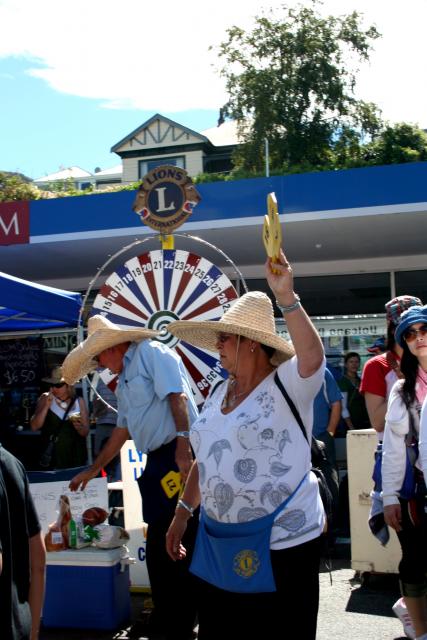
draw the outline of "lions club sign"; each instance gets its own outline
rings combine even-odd
[[[154,168],[144,178],[140,186],[132,209],[141,217],[141,221],[153,229],[163,234],[169,234],[183,224],[191,214],[193,207],[197,205],[200,200],[200,196],[186,171],[177,167],[169,165],[165,165]]]

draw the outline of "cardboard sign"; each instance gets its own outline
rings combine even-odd
[[[72,516],[81,516],[86,509],[92,507],[100,507],[108,511],[108,491],[106,478],[96,478],[89,482],[84,491],[71,492],[68,487],[69,480],[48,482],[30,483],[30,491],[32,495],[43,532],[46,533],[49,525],[57,520],[59,499],[60,495],[65,495],[69,498]]]
[[[127,544],[130,556],[136,559],[135,564],[130,565],[130,573],[131,589],[144,590],[150,588],[146,561],[146,538],[147,526],[142,517],[142,501],[137,480],[142,474],[146,463],[146,456],[137,451],[132,440],[127,440],[121,450],[121,461],[124,511],[124,525],[130,536],[130,540]]]

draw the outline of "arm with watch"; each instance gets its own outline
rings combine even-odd
[[[182,392],[177,393],[169,393],[168,398],[169,403],[176,429],[176,443],[175,460],[179,470],[183,482],[186,482],[193,460],[193,456],[190,444],[189,435],[189,429],[190,423],[186,395]]]
[[[266,275],[269,286],[276,299],[276,304],[281,311],[286,321],[287,327],[297,358],[299,375],[303,378],[308,378],[318,370],[322,364],[324,356],[323,344],[314,326],[302,306],[298,295],[293,290],[293,276],[292,269],[282,249],[281,248],[277,261],[273,263],[270,257],[265,263]]]
[[[197,461],[194,460],[188,477],[182,497],[178,501],[175,512],[175,515],[169,527],[166,537],[166,548],[169,555],[173,560],[183,560],[186,556],[186,550],[181,541],[187,528],[187,522],[193,515],[194,510],[199,506],[201,499],[199,487],[199,475]]]

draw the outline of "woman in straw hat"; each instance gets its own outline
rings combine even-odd
[[[34,414],[31,419],[30,426],[33,431],[41,430],[43,452],[40,461],[40,467],[47,469],[60,469],[76,467],[86,464],[87,458],[87,449],[86,440],[89,430],[89,420],[88,411],[83,398],[77,398],[74,387],[65,382],[61,367],[55,367],[49,376],[41,379],[50,386],[49,391],[44,393],[39,397]]]
[[[280,263],[272,265],[269,259],[265,265],[268,283],[285,318],[293,345],[276,335],[272,304],[261,291],[244,294],[219,321],[178,321],[168,326],[172,334],[196,346],[218,352],[221,364],[229,373],[228,381],[214,390],[191,430],[191,441],[196,458],[167,536],[167,551],[175,561],[185,557],[186,551],[181,541],[189,519],[198,504],[202,507],[197,544],[191,570],[198,577],[199,611],[199,640],[223,637],[250,638],[273,637],[281,628],[295,637],[311,640],[315,638],[318,607],[320,540],[325,518],[316,478],[310,473],[311,461],[310,448],[275,379],[275,373],[299,411],[310,442],[313,422],[313,400],[322,384],[325,364],[321,340],[293,290],[292,270],[281,250]],[[245,541],[243,549],[233,555],[229,578],[226,556],[236,541],[227,536],[241,533],[242,525],[257,525],[258,518],[266,537],[267,558]],[[212,563],[210,554],[218,552],[212,545],[221,545],[225,535],[225,545]],[[261,574],[266,570],[269,575],[264,583]],[[227,620],[227,636],[223,621]]]

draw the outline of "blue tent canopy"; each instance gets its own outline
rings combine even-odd
[[[39,329],[47,329],[69,327],[76,327],[82,300],[80,293],[58,289],[34,283],[0,272],[0,332],[21,331],[31,331]]]

